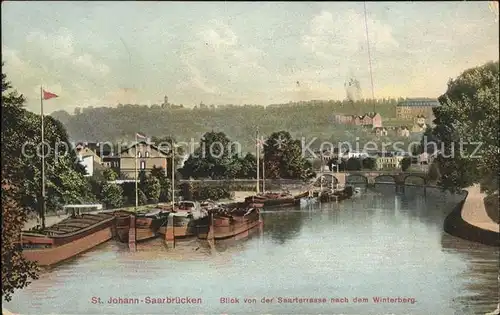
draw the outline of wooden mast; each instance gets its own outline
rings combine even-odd
[[[44,87],[40,86],[40,90],[41,112],[41,137],[42,147],[41,166],[42,188],[42,202],[40,214],[42,229],[45,229],[45,222],[46,200],[45,177],[45,153],[44,130],[44,119],[43,96],[43,88]]]
[[[257,126],[256,137],[256,164],[257,168],[256,173],[257,180],[256,185],[256,193],[259,194],[260,190],[260,180],[259,176],[260,162],[260,158],[259,135],[259,130]]]

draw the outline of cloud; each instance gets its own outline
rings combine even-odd
[[[323,11],[311,19],[309,30],[307,34],[303,36],[303,46],[307,48],[321,58],[334,58],[335,55],[349,53],[356,53],[366,50],[366,33],[364,16],[352,10],[345,10],[347,11],[332,13],[327,11]],[[370,43],[374,50],[381,51],[393,50],[399,47],[399,43],[394,37],[390,26],[372,18],[368,17],[367,20]]]
[[[201,30],[198,34],[200,39],[204,41],[208,48],[215,52],[219,52],[235,46],[238,42],[238,38],[232,29],[226,24],[222,22],[215,20],[209,21],[209,28]]]
[[[2,46],[2,58],[7,61],[6,62],[5,67],[8,69],[15,69],[24,72],[31,68],[31,67],[28,62],[22,60],[19,56],[17,51],[9,48],[5,46]],[[29,75],[29,71],[27,74]]]
[[[178,83],[178,88],[182,89],[184,88],[188,89],[193,87],[202,91],[206,93],[213,94],[217,93],[218,89],[215,85],[209,86],[207,78],[203,76],[198,68],[194,66],[190,63],[189,59],[185,57],[181,59],[182,63],[186,66],[190,74],[190,79],[179,84]]]
[[[46,33],[37,30],[30,33],[26,36],[26,46],[24,58],[38,63],[42,65],[52,64],[53,69],[49,72],[53,72],[65,71],[63,69],[80,73],[84,77],[91,74],[92,78],[107,76],[110,72],[110,67],[97,59],[92,55],[76,47],[73,34],[67,29],[62,28],[53,33]],[[36,55],[31,53],[36,51]]]
[[[353,10],[345,10],[337,12],[322,11],[318,14],[312,17],[301,38],[301,47],[305,55],[309,55],[313,58],[304,59],[302,63],[298,62],[293,73],[279,75],[279,81],[284,83],[281,87],[281,94],[284,98],[294,101],[316,99],[343,99],[346,95],[344,84],[345,80],[355,75],[361,82],[362,87],[369,87],[369,69],[368,65],[365,22],[363,14],[358,13]],[[376,60],[382,67],[381,58],[392,53],[399,48],[400,44],[393,34],[392,28],[381,21],[368,17],[367,21],[370,39],[370,45],[375,70],[377,66]],[[294,83],[300,81],[299,87]],[[375,57],[372,52],[376,51]]]
[[[336,93],[333,87],[325,83],[319,82],[306,82],[302,81],[299,86],[293,87],[289,85],[281,91],[285,97],[290,100],[297,101],[303,100],[324,99],[331,99]]]
[[[61,28],[59,31],[53,34],[47,34],[41,31],[33,31],[27,35],[26,40],[29,46],[35,46],[39,52],[53,59],[58,59],[67,58],[73,55],[74,51],[73,41],[73,37],[71,33],[66,28]]]
[[[110,69],[107,65],[102,63],[96,62],[92,56],[88,54],[77,56],[73,63],[85,69],[89,70],[93,72],[98,73],[105,75],[109,73]]]
[[[47,33],[40,31],[33,31],[27,34],[25,42],[21,49],[15,50],[3,46],[4,59],[6,63],[6,68],[9,78],[17,89],[26,96],[29,109],[30,105],[37,112],[38,106],[35,101],[40,99],[40,84],[48,90],[61,96],[47,104],[47,111],[56,110],[58,105],[73,106],[81,102],[88,103],[99,103],[98,99],[106,100],[102,89],[111,71],[110,67],[92,55],[75,46],[74,36],[69,30],[62,28],[52,33]],[[92,91],[93,99],[87,100],[88,91]]]
[[[187,91],[194,89],[213,96],[213,101],[217,102],[215,97],[222,94],[239,93],[240,101],[244,102],[245,94],[249,94],[254,83],[260,84],[269,73],[267,69],[261,65],[261,61],[265,56],[264,52],[250,45],[245,44],[231,27],[227,24],[217,20],[212,20],[196,31],[193,40],[187,44],[181,56],[181,60],[189,77],[177,86]]]
[[[59,105],[68,109],[86,104],[107,106],[119,103],[142,103],[149,99],[158,99],[153,103],[161,103],[164,94],[168,94],[172,102],[190,105],[201,103],[264,104],[313,99],[343,99],[346,95],[344,84],[348,78],[354,77],[360,81],[364,97],[371,97],[371,82],[366,44],[365,21],[361,5],[345,4],[352,10],[343,10],[337,5],[324,5],[324,11],[316,11],[308,5],[284,16],[281,8],[273,8],[253,18],[251,11],[248,20],[234,19],[234,14],[204,11],[192,20],[193,10],[167,11],[175,16],[169,18],[157,8],[149,14],[133,12],[141,28],[130,23],[110,28],[109,14],[97,14],[74,25],[61,21],[54,23],[68,27],[58,29],[45,25],[35,30],[29,23],[15,24],[16,15],[10,17],[10,37],[2,38],[3,57],[6,62],[7,74],[15,87],[28,98],[28,104],[36,111],[39,107],[39,84],[43,85],[62,96],[47,103],[47,111]],[[445,89],[447,78],[456,76],[462,70],[492,59],[498,59],[498,30],[486,5],[482,13],[473,5],[465,3],[459,6],[437,5],[430,9],[419,5],[373,6],[368,15],[368,21],[375,96],[424,96],[438,94]],[[219,16],[214,20],[203,20],[206,15]],[[120,89],[124,87],[136,87],[136,91]],[[96,34],[93,29],[103,30]]]

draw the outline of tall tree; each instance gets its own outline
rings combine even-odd
[[[247,153],[244,157],[240,159],[240,163],[241,167],[239,172],[237,176],[239,178],[251,179],[256,178],[257,168],[256,162],[256,158],[253,154],[249,153]]]
[[[264,147],[266,178],[306,179],[315,176],[311,166],[313,165],[303,156],[301,140],[293,139],[289,132],[283,131],[272,133],[266,141],[266,145]]]
[[[441,154],[437,157],[441,173],[441,186],[451,190],[457,190],[473,183],[480,183],[482,188],[490,193],[498,190],[499,159],[500,155],[499,138],[499,61],[487,63],[481,66],[469,69],[465,71],[455,79],[449,81],[447,91],[439,99],[441,106],[434,109],[435,119],[435,127],[432,133],[438,141]]]
[[[41,163],[42,145],[44,148],[46,169],[45,174],[46,196],[46,210],[55,210],[66,203],[80,203],[91,202],[95,200],[85,175],[85,168],[79,163],[68,136],[61,123],[49,116],[44,121],[44,144],[41,140],[41,116],[25,111],[19,118],[21,125],[19,131],[23,139],[19,141],[22,151],[19,157],[23,176],[23,205],[32,210],[41,210],[42,200],[41,192],[42,188]]]
[[[238,149],[235,143],[231,143],[230,139],[222,132],[216,132],[212,131],[206,133],[199,142],[199,146],[191,156],[188,159],[185,163],[182,172],[184,176],[197,178],[202,177],[208,177],[215,179],[229,178],[238,172],[233,169],[231,169],[236,167],[234,159]]]
[[[21,201],[23,197],[23,166],[21,158],[22,154],[22,145],[24,138],[21,119],[25,112],[24,108],[25,98],[13,89],[2,70],[2,132],[1,136],[2,148],[2,162],[1,169],[2,181],[1,185],[2,195],[2,289],[2,298],[9,301],[15,290],[20,289],[28,285],[32,279],[38,279],[38,268],[35,263],[25,260],[22,254],[22,250],[19,246],[20,234],[27,219],[28,210]]]
[[[146,178],[145,183],[144,192],[148,201],[148,203],[157,203],[159,200],[161,192],[161,185],[159,179],[150,175]]]
[[[122,186],[119,185],[114,183],[104,183],[102,186],[101,197],[102,195],[102,202],[104,202],[107,208],[117,208],[122,206],[124,201],[123,190]]]
[[[150,175],[155,178],[158,179],[160,186],[160,192],[159,201],[163,202],[171,200],[171,187],[169,178],[166,174],[164,169],[161,167],[153,167],[153,168]]]

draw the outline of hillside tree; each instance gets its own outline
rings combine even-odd
[[[437,158],[441,175],[440,184],[446,189],[456,191],[478,182],[487,193],[498,191],[498,182],[500,150],[499,143],[499,61],[487,63],[481,66],[466,70],[456,78],[449,81],[446,93],[439,97],[441,105],[434,109],[436,127],[431,131],[438,143],[440,153]]]
[[[23,164],[21,159],[22,151],[21,145],[24,138],[21,119],[25,112],[24,106],[25,100],[24,96],[19,94],[13,89],[4,72],[2,71],[2,132],[1,136],[2,148],[2,169],[1,173],[2,177],[1,189],[2,193],[2,254],[2,299],[10,301],[14,291],[26,287],[33,280],[37,279],[39,270],[36,264],[25,259],[22,254],[22,249],[19,245],[22,230],[27,220],[28,209],[22,202],[24,192],[22,191],[24,178],[23,169]],[[2,70],[4,65],[2,61]]]

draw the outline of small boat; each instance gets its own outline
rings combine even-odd
[[[351,198],[353,196],[353,192],[354,190],[352,186],[345,186],[344,188],[340,189],[336,189],[333,191],[326,190],[321,192],[319,198],[320,202],[340,201]]]
[[[149,212],[142,212],[136,213],[128,211],[120,210],[113,212],[113,214],[116,218],[116,228],[117,236],[120,242],[129,242],[129,235],[131,223],[130,219],[135,218],[135,238],[136,242],[145,241],[159,236],[159,231],[161,227],[166,225],[168,220],[169,212],[162,209],[156,209]]]
[[[202,202],[201,201],[200,206],[201,208],[207,210],[207,211],[220,207],[220,204],[214,201],[210,200],[206,200]]]
[[[293,197],[297,200],[300,200],[302,198],[308,197],[312,195],[313,194],[309,191],[308,191],[301,193]]]
[[[223,207],[232,209],[239,208],[245,208],[250,207],[255,208],[259,208],[259,209],[264,207],[264,203],[260,202],[252,202],[248,203],[245,201],[241,202],[239,202],[227,203],[222,205]]]
[[[295,204],[304,207],[317,203],[318,199],[315,195],[313,191],[306,191],[295,196]]]
[[[200,230],[198,237],[200,239],[214,240],[233,239],[237,240],[248,236],[251,230],[262,225],[259,208],[240,208],[230,209],[223,207],[217,209],[213,209],[210,213],[210,221],[209,225],[205,226],[205,231]]]
[[[299,203],[300,201],[300,207],[307,207],[318,203],[318,198],[316,197],[312,197],[312,196],[310,197],[306,197],[300,198]]]
[[[76,215],[74,212],[71,216],[56,224],[39,231],[30,231],[22,232],[21,237],[21,245],[23,249],[23,256],[28,260],[37,262],[41,266],[51,266],[75,256],[100,244],[107,241],[113,237],[113,226],[115,218],[113,214],[102,213],[96,214],[86,214]]]
[[[288,192],[275,193],[269,192],[268,193],[260,194],[252,196],[245,198],[245,202],[248,207],[256,208],[260,207],[264,207],[285,206],[294,205],[296,201],[295,197]]]

